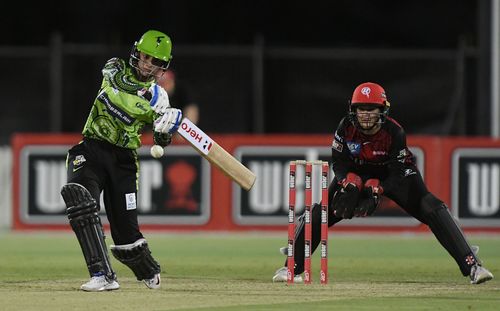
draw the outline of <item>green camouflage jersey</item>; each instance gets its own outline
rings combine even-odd
[[[94,102],[90,113],[82,132],[85,137],[106,141],[116,146],[131,149],[136,149],[140,147],[141,143],[140,138],[142,129],[145,124],[151,124],[157,115],[150,107],[149,100],[142,96],[150,86],[152,82],[140,82],[134,75],[131,68],[124,60],[117,58],[112,58],[105,65],[102,71],[103,75],[102,85]]]

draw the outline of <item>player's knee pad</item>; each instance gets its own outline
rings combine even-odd
[[[435,196],[433,194],[429,192],[421,199],[421,208],[422,216],[425,218],[430,214],[434,212],[439,209],[447,209],[447,208],[443,201],[442,201]]]
[[[450,235],[457,232],[458,227],[445,204],[431,193],[429,193],[423,197],[421,203],[421,216],[427,223],[435,235],[439,238],[445,235]]]
[[[87,189],[79,184],[71,183],[62,187],[61,194],[66,204],[67,208],[66,212],[72,228],[79,242],[87,264],[88,269],[90,274],[103,273],[110,279],[116,278],[111,267],[106,247],[103,229],[100,219],[97,213],[98,211],[97,205],[95,200]]]
[[[454,259],[458,264],[463,275],[468,275],[470,272],[470,267],[475,264],[480,262],[479,260],[472,251],[461,229],[450,213],[447,206],[440,200],[430,193],[429,193],[423,197],[421,202],[422,216],[438,240]]]
[[[160,273],[161,269],[159,265],[152,256],[147,243],[146,239],[140,239],[131,244],[121,245],[111,245],[111,251],[115,258],[130,268],[133,272],[138,280],[151,279],[155,274]]]

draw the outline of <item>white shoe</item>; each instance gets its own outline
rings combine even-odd
[[[276,271],[274,276],[273,277],[273,282],[287,282],[288,267],[281,267]],[[295,275],[294,278],[294,282],[297,283],[302,283],[303,281],[302,277],[299,275]]]
[[[153,278],[149,279],[144,279],[143,281],[148,288],[151,289],[159,289],[161,285],[161,280],[159,272],[158,274],[155,274]]]
[[[114,290],[119,289],[120,286],[116,280],[109,280],[103,275],[101,276],[94,276],[86,283],[82,285],[81,285],[80,289],[84,291],[95,292],[101,291]]]
[[[471,281],[469,282],[472,284],[479,284],[490,280],[493,279],[493,274],[485,268],[479,265],[475,265],[471,267],[470,277]]]

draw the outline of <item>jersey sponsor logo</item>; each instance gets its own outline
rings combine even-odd
[[[376,156],[388,155],[387,154],[387,152],[385,151],[373,151],[373,155]]]
[[[415,175],[416,173],[416,171],[412,169],[408,168],[409,169],[405,169],[404,172],[404,176],[406,177],[411,175]]]
[[[338,142],[336,139],[334,139],[332,144],[332,148],[339,152],[342,152],[343,150],[343,144]]]
[[[131,125],[135,122],[135,118],[134,118],[129,115],[124,111],[111,102],[111,101],[105,92],[101,92],[98,96],[98,100],[102,102],[106,107],[109,114],[114,117],[120,120],[127,125]]]
[[[344,140],[343,139],[336,131],[334,135],[334,136],[336,140],[340,142],[341,143],[343,143]]]
[[[134,193],[127,193],[126,195],[125,193],[126,205],[126,210],[134,210],[137,208],[136,199],[136,194]]]
[[[141,110],[145,112],[147,112],[146,108],[144,108],[144,107],[141,103],[137,102],[135,106]]]
[[[361,151],[361,144],[356,142],[352,142],[350,141],[346,143],[349,149],[351,154],[354,155],[359,155]]]

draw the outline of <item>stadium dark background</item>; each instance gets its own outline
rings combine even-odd
[[[0,80],[4,89],[4,112],[0,118],[1,142],[6,143],[13,132],[80,132],[100,83],[100,69],[107,59],[114,56],[126,58],[134,41],[147,29],[162,30],[171,36],[174,46],[172,68],[177,71],[180,82],[188,87],[201,109],[201,127],[212,133],[330,133],[347,110],[347,101],[356,85],[365,81],[379,82],[385,87],[392,105],[390,114],[400,120],[410,134],[457,135],[485,135],[489,133],[488,115],[489,103],[489,2],[468,0],[414,1],[246,1],[239,0],[189,1],[109,1],[12,3],[14,8],[4,15],[1,32],[0,63],[7,71]],[[50,74],[54,52],[62,55],[60,82]],[[55,117],[51,114],[54,100],[62,103],[60,115]],[[62,41],[62,50],[53,50],[54,37]],[[255,54],[261,65],[255,67]]]
[[[4,15],[4,23],[16,26],[10,31],[5,30],[2,36],[4,44],[30,45],[47,43],[51,32],[60,31],[68,42],[131,44],[144,29],[155,28],[170,33],[175,44],[253,44],[255,35],[262,34],[269,45],[325,47],[363,47],[440,48],[457,48],[459,37],[467,36],[471,44],[477,43],[477,27],[478,1],[455,1],[451,0],[433,1],[373,1],[365,0],[317,1],[265,1],[223,0],[149,1],[145,3],[115,0],[111,1],[84,1],[79,3],[64,1],[45,1],[32,3],[24,8],[10,11],[16,13]]]

